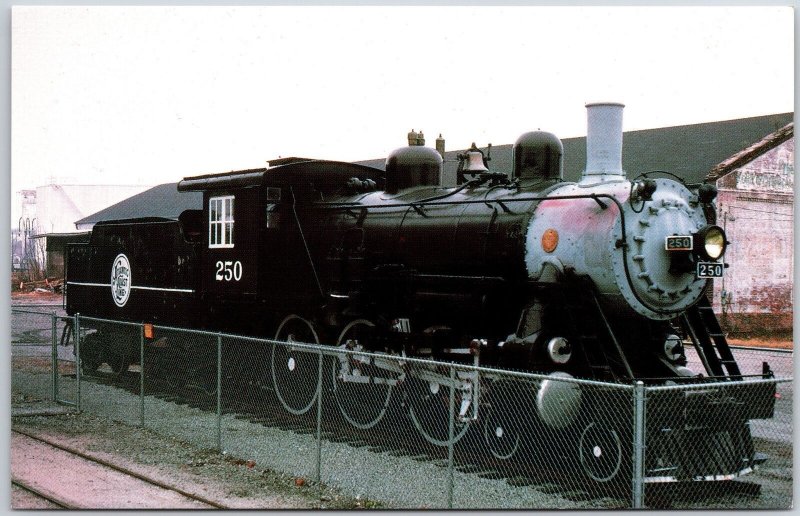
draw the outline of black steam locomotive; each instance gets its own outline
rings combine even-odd
[[[556,379],[583,378],[612,382],[659,384],[743,378],[705,296],[709,278],[723,274],[726,233],[714,223],[714,187],[647,175],[629,181],[621,168],[621,104],[597,104],[588,106],[587,167],[579,183],[562,180],[562,144],[553,134],[539,131],[523,134],[514,145],[511,173],[490,172],[482,152],[474,148],[460,156],[458,187],[440,187],[443,159],[434,149],[413,144],[389,154],[385,171],[350,163],[300,159],[265,168],[185,178],[177,190],[203,192],[203,210],[187,210],[176,220],[150,218],[98,222],[88,244],[68,248],[66,311],[96,317],[270,337],[278,340],[330,344],[353,350],[463,362],[542,373]],[[749,434],[748,419],[771,416],[774,392],[759,390],[757,408],[742,407],[742,399],[726,400],[736,411],[715,410],[724,420],[692,422],[696,431],[679,434],[696,448],[725,447],[724,460],[700,459],[680,467],[648,459],[648,479],[725,479],[747,472],[758,463]],[[596,453],[602,447],[616,447],[618,457],[626,453],[617,432],[575,427],[585,404],[604,402],[580,397],[580,389],[544,388],[536,396],[539,424],[574,434],[590,452],[580,456],[586,474],[597,482],[611,481],[621,470],[619,461]],[[122,371],[138,356],[139,335],[110,335],[110,328],[98,323],[83,347],[83,369],[91,371],[105,362]],[[314,391],[298,395],[294,376],[306,354],[275,346],[271,360],[275,391],[288,411],[299,415],[312,407]],[[374,362],[368,374],[356,359],[343,357],[335,380],[341,385],[363,381],[365,374],[376,389],[397,374],[389,363]],[[432,368],[417,375],[431,390],[457,382],[458,403],[475,413],[482,394]],[[349,411],[342,405],[345,418],[358,428],[371,428],[383,412]],[[691,371],[681,343],[691,338],[705,370]],[[412,411],[411,417],[431,443],[444,443],[420,423]],[[518,447],[495,447],[497,458],[510,457]]]

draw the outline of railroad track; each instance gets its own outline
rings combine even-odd
[[[19,479],[14,479],[12,476],[11,484],[34,496],[37,500],[43,500],[51,506],[55,506],[57,508],[71,510],[76,510],[80,508],[75,506],[63,500],[58,499],[52,495],[32,486],[28,483]],[[29,507],[11,507],[15,509],[24,509]]]
[[[58,507],[66,509],[97,509],[101,508],[116,509],[124,508],[139,509],[153,508],[158,509],[228,509],[228,507],[218,502],[187,491],[177,486],[171,485],[71,447],[34,434],[12,428],[12,456],[15,449],[14,440],[24,449],[24,457],[12,458],[12,464],[16,464],[12,473],[12,484]],[[92,496],[92,483],[102,484],[96,496]],[[49,477],[58,473],[56,469],[66,476],[67,481]],[[110,493],[115,491],[125,495],[117,501]]]

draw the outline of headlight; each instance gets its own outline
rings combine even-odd
[[[720,258],[724,255],[726,249],[727,243],[726,237],[724,231],[718,226],[710,225],[701,229],[695,236],[695,249],[704,257],[711,260],[716,260]]]

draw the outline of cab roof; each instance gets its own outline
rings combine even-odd
[[[342,189],[348,180],[355,177],[361,180],[371,179],[376,182],[384,176],[384,171],[368,166],[344,162],[321,160],[308,160],[270,167],[188,177],[179,182],[177,186],[178,191],[204,191],[263,186],[293,186],[303,189],[310,187],[325,194],[333,193]]]

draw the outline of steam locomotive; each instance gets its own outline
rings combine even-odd
[[[203,192],[203,209],[184,211],[177,220],[150,218],[98,222],[88,244],[68,247],[66,311],[95,317],[260,336],[305,343],[331,343],[343,349],[484,365],[548,375],[535,397],[536,425],[575,436],[584,472],[596,482],[619,480],[621,459],[627,452],[622,428],[602,428],[579,417],[608,400],[583,398],[578,387],[557,388],[559,380],[580,378],[611,382],[660,384],[743,379],[706,297],[708,279],[723,275],[727,235],[714,221],[714,185],[688,185],[678,178],[645,174],[629,180],[622,168],[622,104],[588,104],[587,165],[577,183],[563,181],[562,144],[555,135],[541,131],[523,134],[513,146],[513,170],[507,173],[490,172],[485,154],[475,147],[459,156],[458,186],[441,187],[443,157],[433,149],[413,143],[388,155],[385,171],[352,163],[286,159],[266,168],[184,178],[176,188],[182,192]],[[700,409],[681,424],[695,431],[670,433],[677,450],[691,441],[694,449],[724,448],[724,453],[685,462],[675,450],[649,454],[646,475],[649,480],[728,479],[751,470],[764,458],[754,452],[748,420],[772,416],[774,391],[747,392],[754,404],[727,397],[723,404],[736,410],[714,410],[716,421],[704,420]],[[83,345],[81,359],[85,372],[106,363],[121,371],[138,358],[139,338],[97,323]],[[303,391],[296,376],[308,354],[292,347],[274,347],[271,359],[274,389],[287,411],[301,415],[313,405],[316,389]],[[357,355],[341,355],[335,378],[339,396],[349,384],[381,389],[396,384],[399,372],[389,361],[359,362]],[[475,378],[465,375],[452,378],[432,367],[417,369],[413,376],[433,394],[455,387],[462,421],[474,416],[487,391],[469,387]],[[500,424],[486,435],[496,458],[510,458],[519,448]],[[382,417],[382,408],[366,411],[341,404],[344,417],[357,428],[369,429]],[[426,439],[438,445],[449,442],[412,412],[411,417]],[[691,338],[705,370],[691,371],[682,345]],[[653,451],[674,420],[650,434]]]

